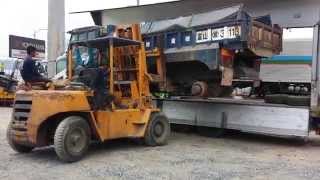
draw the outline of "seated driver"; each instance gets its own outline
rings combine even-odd
[[[21,75],[23,79],[26,83],[39,83],[44,82],[42,83],[52,82],[49,79],[41,75],[38,71],[37,67],[33,58],[36,54],[36,48],[32,46],[28,46],[27,49],[27,55],[24,60],[22,69],[21,71]]]

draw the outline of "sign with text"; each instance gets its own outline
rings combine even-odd
[[[33,58],[42,60],[45,59],[45,41],[43,40],[34,39],[30,38],[22,37],[13,35],[9,35],[9,57],[18,58],[24,59],[27,55],[27,48],[28,46],[32,46],[36,48],[36,56]]]
[[[240,26],[234,26],[230,27],[226,27],[222,28],[210,29],[198,31],[196,33],[196,42],[199,43],[211,41],[217,41],[227,39],[234,39],[240,36],[241,36],[241,30]]]
[[[211,29],[209,29],[207,30],[197,31],[196,34],[196,42],[199,43],[211,41]]]

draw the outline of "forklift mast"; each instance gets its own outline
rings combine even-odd
[[[67,54],[68,59],[67,68],[68,79],[72,81],[77,74],[76,73],[77,66],[82,64],[82,59],[79,48],[81,46],[88,48],[88,60],[87,64],[96,64],[99,66],[93,67],[100,71],[103,69],[107,69],[109,76],[107,87],[110,95],[115,96],[115,103],[124,106],[133,108],[140,107],[151,107],[151,95],[149,89],[149,79],[151,79],[147,72],[145,45],[141,41],[142,37],[140,32],[140,28],[138,24],[127,26],[115,26],[99,27],[97,26],[78,29],[72,31],[71,36],[70,43]],[[92,49],[96,49],[98,53],[97,58],[98,59],[96,63],[92,63]],[[107,44],[103,45],[98,42],[99,37],[102,41],[104,37]],[[87,37],[87,42],[83,44],[83,37]],[[126,43],[126,47],[122,45]],[[114,109],[116,105],[112,105]],[[91,37],[93,33],[95,36]],[[90,70],[84,70],[87,72]],[[94,40],[90,39],[97,38]]]

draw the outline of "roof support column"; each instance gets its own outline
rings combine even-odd
[[[311,85],[311,107],[314,108],[318,107],[319,106],[319,102],[320,82],[320,21],[314,26],[313,37],[313,42],[312,61],[312,66]]]
[[[56,71],[56,61],[57,57],[61,56],[65,51],[65,0],[49,0],[48,3],[48,49],[47,47],[48,51],[47,57],[48,61],[48,75],[49,77],[53,77],[55,75]]]

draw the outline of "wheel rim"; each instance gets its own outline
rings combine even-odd
[[[208,95],[208,87],[207,83],[200,81],[193,83],[191,89],[191,93],[193,96],[197,96],[204,97]]]
[[[76,128],[71,130],[67,138],[66,144],[67,148],[71,154],[76,154],[80,153],[85,149],[86,145],[86,143],[87,139],[86,134],[84,130],[80,128]]]
[[[161,137],[163,135],[164,131],[164,126],[161,122],[157,122],[154,127],[154,129],[153,133],[155,137]]]

